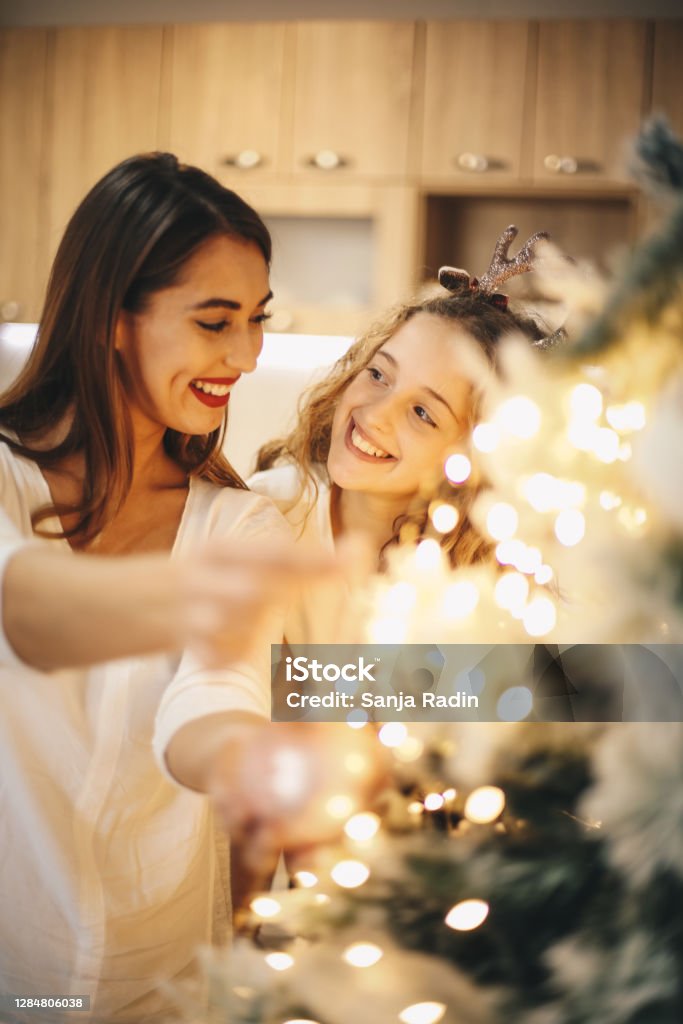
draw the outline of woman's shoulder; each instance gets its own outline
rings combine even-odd
[[[40,489],[39,472],[34,462],[17,454],[2,436],[13,438],[12,432],[0,428],[0,504],[5,512],[22,532],[32,532],[30,525],[30,514],[36,505],[44,502],[44,495]]]

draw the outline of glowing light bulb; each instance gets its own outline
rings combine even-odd
[[[600,416],[603,406],[603,398],[601,393],[598,388],[593,385],[586,383],[581,383],[573,388],[570,394],[570,408],[573,416],[595,421]]]
[[[613,463],[618,458],[620,446],[620,441],[619,436],[614,430],[604,427],[597,430],[592,446],[592,450],[596,457],[602,462],[606,464]]]
[[[494,598],[498,606],[507,610],[519,609],[523,607],[529,594],[529,583],[525,576],[517,572],[507,572],[500,577],[494,588]]]
[[[381,743],[388,748],[397,747],[405,742],[408,734],[406,726],[403,723],[395,722],[393,723],[387,723],[383,725],[379,732],[378,737]]]
[[[535,573],[539,569],[543,561],[542,554],[539,548],[523,546],[515,563],[515,567],[521,572],[530,575]]]
[[[356,751],[352,751],[345,756],[344,765],[347,771],[353,775],[361,775],[369,768],[369,761],[366,756]]]
[[[475,898],[462,901],[453,906],[445,918],[446,925],[454,930],[465,931],[473,930],[481,925],[488,915],[490,907],[486,901]]]
[[[337,863],[331,871],[331,877],[340,887],[349,889],[361,886],[368,878],[370,874],[369,868],[361,862],[356,860],[345,860]]]
[[[393,749],[394,755],[398,760],[404,763],[409,763],[416,760],[422,755],[424,749],[424,745],[418,738],[408,735],[404,742]]]
[[[476,585],[470,581],[460,581],[446,586],[443,598],[443,611],[446,616],[455,619],[464,618],[473,612],[479,601],[479,591]]]
[[[585,534],[586,525],[586,521],[582,512],[577,509],[565,509],[558,514],[555,521],[554,530],[556,536],[560,543],[567,547],[575,546],[582,540]]]
[[[257,897],[251,901],[250,906],[251,910],[259,917],[266,918],[270,918],[274,917],[281,912],[282,908],[280,903],[276,900],[270,897]]]
[[[552,630],[556,624],[557,614],[555,605],[548,597],[541,595],[532,599],[524,610],[522,619],[525,630],[531,636],[543,636]]]
[[[363,709],[352,709],[346,717],[346,723],[349,728],[358,730],[365,727],[369,719],[368,713]]]
[[[383,955],[383,950],[378,946],[372,943],[366,942],[359,942],[351,945],[344,951],[343,958],[346,962],[355,967],[364,968],[372,966],[378,962]]]
[[[289,954],[282,952],[274,952],[265,956],[265,961],[273,970],[280,971],[284,971],[292,967],[295,962],[294,958]]]
[[[431,513],[431,519],[435,529],[444,535],[454,529],[458,522],[459,516],[457,509],[452,505],[443,503],[437,506]]]
[[[313,888],[318,882],[318,877],[312,872],[303,870],[295,873],[294,878],[300,887],[305,888]]]
[[[295,1018],[297,1019],[289,1019],[282,1024],[318,1024],[320,1023],[311,1019]]]
[[[329,798],[325,805],[328,815],[337,820],[342,820],[348,817],[353,812],[354,806],[354,802],[351,797],[345,794],[338,794]]]
[[[347,836],[356,841],[365,841],[369,840],[375,836],[380,826],[380,819],[376,814],[368,812],[354,815],[346,824],[344,830]]]
[[[542,564],[536,571],[534,576],[536,584],[543,585],[549,584],[553,577],[553,571],[552,567],[546,564]]]
[[[446,1005],[438,1002],[427,1001],[419,1003],[412,1004],[404,1008],[399,1014],[399,1020],[404,1024],[437,1024],[442,1018],[446,1010]]]
[[[440,793],[433,792],[426,795],[424,802],[424,806],[427,811],[435,811],[441,809],[444,805],[445,801],[443,795]]]
[[[421,541],[416,548],[414,557],[416,566],[423,571],[431,571],[437,568],[441,564],[442,558],[442,554],[440,546],[436,540],[430,538]]]
[[[418,816],[424,814],[424,805],[419,801],[412,801],[408,806],[407,811],[412,815]]]
[[[496,423],[500,425],[505,432],[520,439],[530,439],[538,433],[541,423],[541,412],[537,404],[524,394],[508,398],[498,409],[495,416]]]
[[[485,454],[493,452],[498,446],[501,439],[500,430],[495,424],[491,423],[482,422],[475,427],[472,434],[472,441],[477,450]]]
[[[444,800],[447,802],[454,800],[457,795],[457,792],[455,788],[447,788],[443,793]]]
[[[599,502],[602,508],[608,511],[618,508],[622,503],[622,498],[618,495],[608,490],[602,490],[599,497]]]
[[[646,413],[644,405],[640,402],[636,401],[632,401],[621,405],[612,405],[606,408],[605,415],[607,421],[614,429],[623,433],[635,431],[642,429],[645,425],[646,421]]]
[[[512,537],[516,530],[518,525],[518,515],[514,507],[508,503],[504,502],[497,502],[490,509],[488,513],[486,522],[488,531],[492,538],[499,541],[507,540]]]
[[[518,561],[523,558],[526,550],[526,545],[519,538],[514,538],[502,541],[496,546],[495,552],[498,562],[504,565],[508,564],[517,566]]]
[[[464,808],[464,814],[469,820],[475,823],[488,823],[498,818],[505,805],[505,795],[499,787],[493,786],[482,786],[473,791],[466,800]]]
[[[449,456],[446,460],[444,467],[445,474],[449,481],[454,484],[461,483],[468,479],[471,473],[472,466],[468,457],[461,453],[457,453]]]

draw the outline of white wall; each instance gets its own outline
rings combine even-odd
[[[683,17],[680,0],[250,0],[249,4],[241,0],[0,0],[0,25],[48,26],[74,24],[80,25],[95,24],[249,20],[289,20],[309,18],[405,18],[414,19],[467,17],[472,18],[564,18],[637,17],[644,18]]]

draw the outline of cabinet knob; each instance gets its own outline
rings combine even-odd
[[[248,170],[261,165],[264,161],[262,154],[255,150],[251,149],[245,149],[233,156],[229,156],[224,159],[223,163],[228,166],[234,166],[244,170]]]
[[[334,151],[329,149],[324,149],[319,151],[305,162],[322,170],[333,170],[338,168],[344,166],[347,162],[341,155]]]
[[[578,162],[574,157],[568,156],[562,157],[554,154],[550,154],[543,159],[544,167],[553,173],[576,174],[579,168]]]
[[[11,322],[16,321],[20,314],[21,310],[21,304],[15,300],[0,300],[0,322]]]
[[[481,154],[477,154],[469,152],[464,152],[459,155],[457,159],[458,166],[462,169],[474,172],[483,173],[489,169],[489,161],[487,157]]]

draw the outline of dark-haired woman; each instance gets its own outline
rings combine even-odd
[[[281,618],[266,603],[276,590],[265,579],[286,579],[293,569],[285,552],[248,555],[251,540],[261,549],[290,531],[270,502],[248,491],[220,453],[230,393],[242,373],[253,371],[260,350],[269,286],[270,237],[262,221],[239,197],[196,168],[180,166],[174,156],[159,154],[125,160],[97,183],[72,216],[55,259],[35,348],[20,378],[0,400],[0,550],[6,564],[4,586],[6,639],[0,671],[0,752],[2,855],[0,894],[0,991],[19,997],[89,998],[93,1020],[142,1021],[167,1012],[157,981],[186,975],[199,944],[219,941],[229,932],[230,902],[227,863],[206,792],[215,794],[222,817],[253,834],[270,830],[286,843],[289,817],[301,809],[301,792],[290,793],[287,807],[275,800],[274,773],[287,728],[274,736],[263,723],[269,712],[269,642],[282,636]],[[213,661],[238,650],[241,657],[210,668],[190,649],[181,655],[150,653],[200,639],[226,631],[226,644],[213,643]],[[55,1010],[32,1007],[31,1020],[55,1020]],[[234,555],[231,582],[223,583],[223,567]],[[64,577],[64,606],[59,608],[59,573]],[[232,629],[223,614],[233,609]]]

